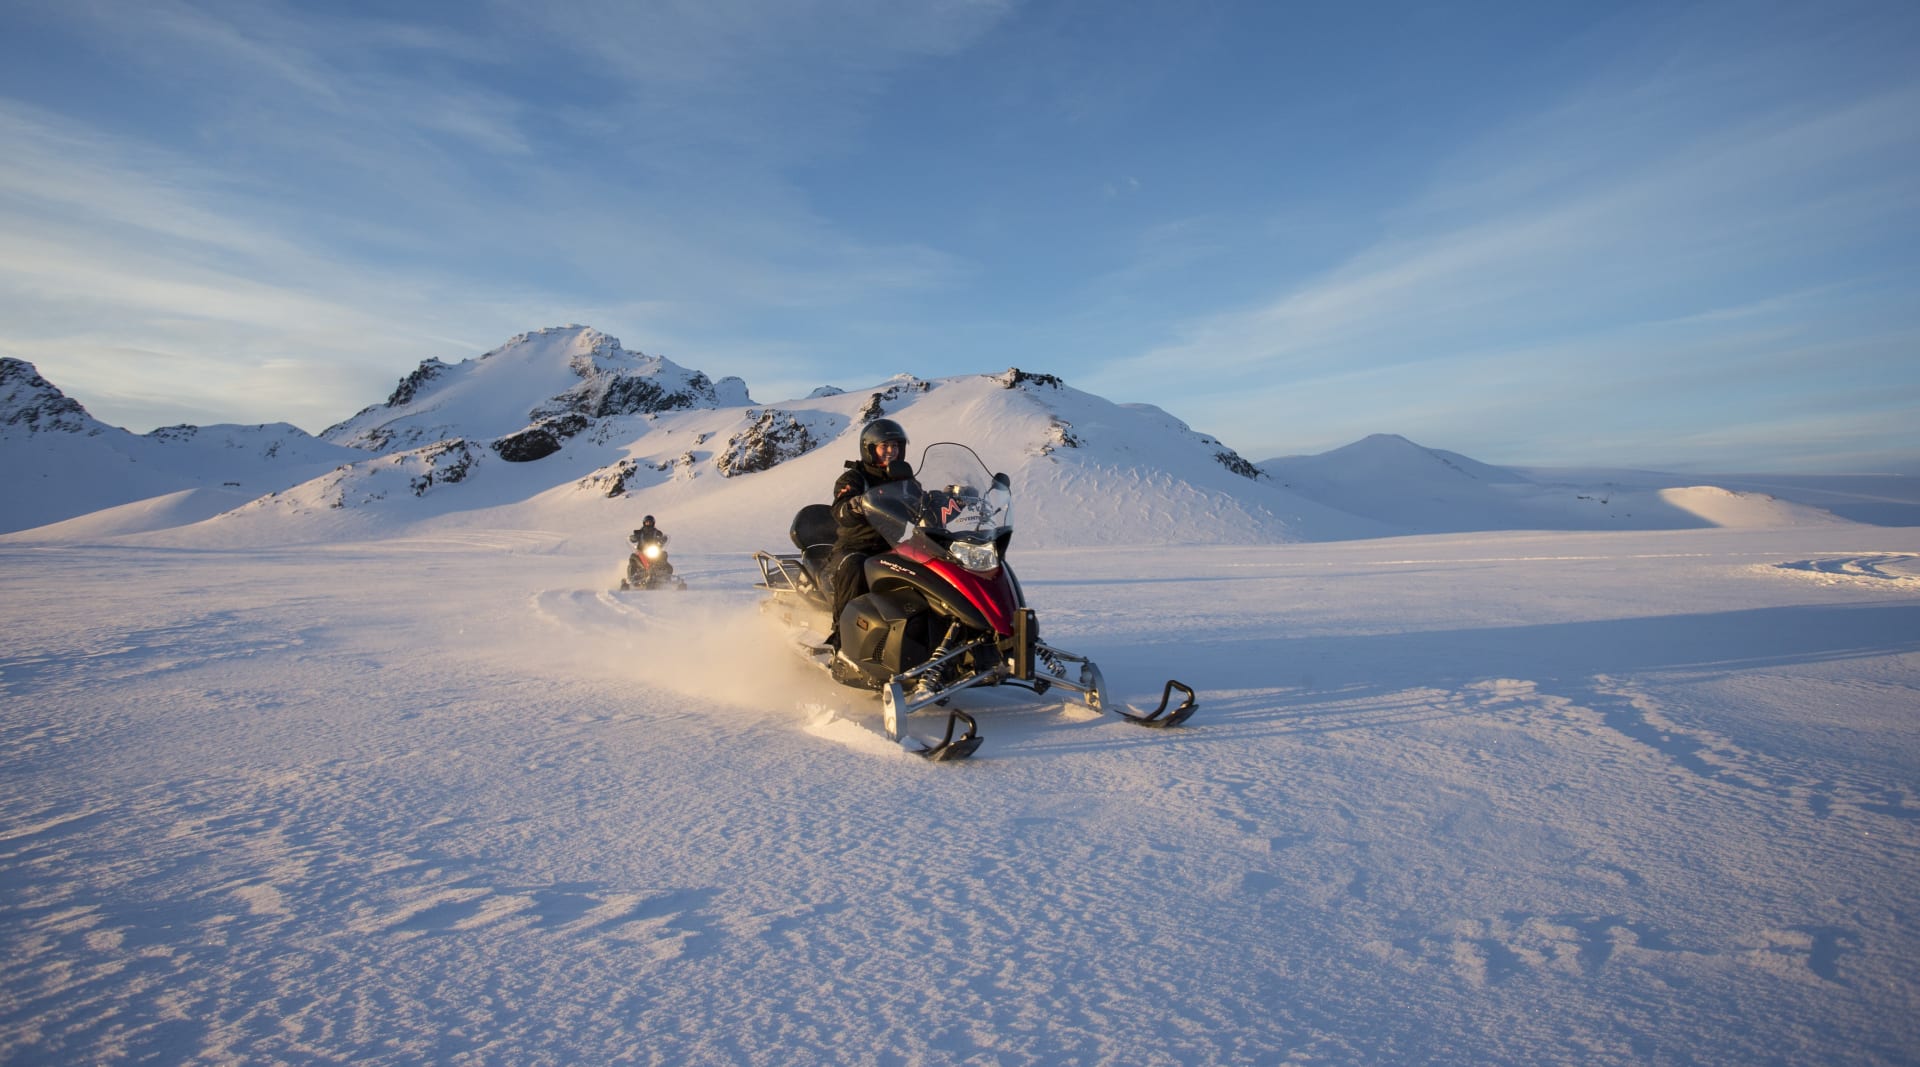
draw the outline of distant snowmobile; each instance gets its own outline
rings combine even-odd
[[[886,735],[900,742],[907,717],[973,687],[1011,683],[1042,693],[1056,685],[1080,694],[1088,706],[1152,728],[1183,724],[1197,709],[1193,689],[1169,679],[1158,708],[1146,714],[1106,707],[1105,681],[1093,661],[1042,643],[1036,617],[1004,557],[1012,534],[1010,482],[1004,474],[990,475],[976,453],[962,445],[943,441],[926,448],[916,478],[873,486],[859,499],[865,517],[892,547],[865,561],[868,592],[849,601],[839,620],[842,650],[816,644],[806,650],[844,684],[881,691]],[[771,607],[824,634],[831,602],[824,575],[836,530],[829,506],[815,503],[798,511],[789,533],[798,553],[755,552]],[[974,718],[951,706],[941,739],[911,738],[913,750],[934,761],[970,757],[982,742]],[[1184,693],[1184,701],[1170,712],[1166,707],[1174,690]]]
[[[620,586],[621,590],[650,590],[660,588],[686,589],[686,583],[675,576],[666,548],[667,535],[648,527],[634,530],[628,539],[634,547],[626,562],[626,574]]]

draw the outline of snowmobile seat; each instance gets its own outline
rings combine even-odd
[[[830,506],[823,504],[811,504],[802,508],[796,513],[790,531],[790,539],[803,554],[818,546],[830,547],[836,539],[837,529]]]
[[[825,590],[825,571],[838,530],[830,507],[824,504],[811,504],[800,509],[796,514],[790,530],[790,538],[801,553],[802,567],[818,589]]]

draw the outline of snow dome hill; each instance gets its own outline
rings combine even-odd
[[[359,454],[320,440],[289,424],[188,426],[162,427],[142,436],[101,422],[40,375],[32,363],[0,357],[0,496],[7,504],[0,516],[0,533],[34,528],[125,504],[192,490],[213,490],[195,496],[200,510],[238,502],[304,480]],[[196,508],[160,510],[175,518],[196,512]]]
[[[1520,529],[1555,530],[1635,530],[1826,525],[1844,521],[1824,510],[1760,492],[1744,492],[1700,484],[1675,476],[1633,484],[1570,482],[1483,463],[1455,453],[1421,446],[1398,435],[1377,434],[1326,453],[1267,460],[1258,467],[1282,487],[1325,506],[1374,520],[1402,533],[1446,533]]]

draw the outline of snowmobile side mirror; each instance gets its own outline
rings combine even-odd
[[[993,483],[996,488],[1003,489],[1010,489],[1010,480],[1008,475],[1003,472],[993,474]]]

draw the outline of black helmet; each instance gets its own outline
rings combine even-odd
[[[646,515],[643,519],[643,526],[652,526],[655,522],[654,516],[650,515]]]
[[[860,434],[859,445],[861,460],[869,464],[878,464],[876,446],[883,441],[897,442],[901,446],[903,454],[909,440],[903,428],[896,422],[890,419],[880,418],[867,423]]]

